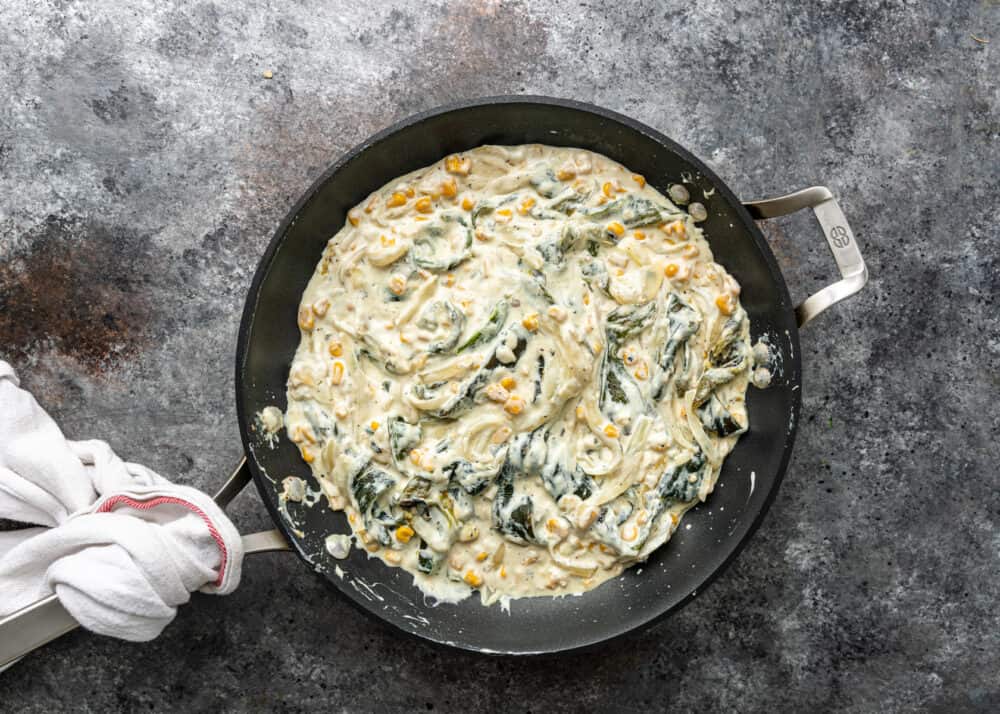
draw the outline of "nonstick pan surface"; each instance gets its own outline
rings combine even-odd
[[[558,652],[592,646],[653,623],[691,600],[731,561],[756,528],[777,491],[791,453],[800,405],[800,370],[798,332],[793,304],[771,251],[746,209],[723,182],[698,159],[663,135],[622,115],[582,103],[538,97],[498,97],[458,104],[411,117],[369,139],[332,165],[309,189],[278,228],[259,265],[248,295],[238,341],[236,387],[239,422],[253,479],[271,515],[302,559],[359,608],[411,635],[437,643],[480,652],[519,654]],[[477,595],[457,604],[438,604],[422,595],[405,571],[389,567],[356,547],[345,561],[333,560],[323,547],[327,534],[351,532],[343,513],[330,511],[323,501],[310,509],[291,502],[283,514],[279,501],[282,479],[293,474],[318,487],[294,445],[282,435],[275,447],[268,446],[254,428],[255,414],[268,405],[286,408],[285,387],[289,366],[300,339],[296,318],[299,301],[328,240],[343,226],[347,210],[390,180],[452,154],[484,144],[522,144],[528,143],[579,147],[603,154],[639,173],[664,194],[670,184],[683,182],[706,205],[710,218],[702,225],[716,258],[742,285],[741,301],[749,316],[753,341],[766,335],[782,364],[770,388],[748,390],[749,429],[727,460],[712,496],[687,513],[677,534],[645,563],[579,597],[520,599],[507,608],[482,606]]]

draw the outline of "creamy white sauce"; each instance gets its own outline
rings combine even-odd
[[[345,511],[356,537],[370,554],[412,573],[418,588],[440,600],[455,601],[478,589],[485,604],[517,597],[582,593],[644,559],[671,536],[685,511],[712,491],[723,461],[748,423],[744,398],[754,361],[737,282],[713,260],[708,243],[691,217],[629,170],[603,156],[579,150],[534,145],[514,147],[485,146],[400,177],[351,210],[344,228],[331,239],[302,299],[298,321],[303,334],[288,379],[287,435],[298,445],[331,509]],[[283,500],[308,500],[309,493],[286,479]]]

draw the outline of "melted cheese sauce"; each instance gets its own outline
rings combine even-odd
[[[348,213],[348,222],[330,241],[302,299],[298,319],[302,336],[288,379],[286,429],[308,463],[330,508],[345,511],[359,545],[388,564],[408,570],[422,590],[440,599],[457,600],[478,589],[485,604],[501,598],[582,593],[644,559],[671,536],[685,511],[711,493],[723,461],[748,423],[744,399],[753,366],[748,321],[738,299],[740,287],[713,258],[707,241],[691,216],[624,167],[598,154],[572,149],[531,145],[514,147],[484,146],[404,176],[374,193]],[[286,497],[310,501],[299,484],[286,484]],[[705,209],[691,204],[690,213],[702,217]]]

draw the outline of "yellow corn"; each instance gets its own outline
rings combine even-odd
[[[539,317],[537,313],[532,313],[522,318],[522,324],[524,328],[532,332],[537,331],[539,324]]]
[[[312,312],[318,317],[323,317],[330,307],[330,303],[327,298],[323,298],[312,304]]]
[[[624,234],[625,230],[624,226],[620,222],[615,221],[608,224],[607,229],[610,232],[620,237]]]
[[[387,207],[396,207],[404,205],[407,201],[407,197],[403,193],[399,192],[394,192],[386,202]]]
[[[341,361],[335,361],[332,368],[331,379],[332,384],[336,385],[340,385],[343,379],[344,373],[344,366]]]
[[[500,380],[500,384],[506,389],[511,390],[516,386],[516,381],[514,377],[510,376],[506,376]]]
[[[298,324],[301,329],[306,330],[310,330],[314,327],[315,319],[311,309],[307,308],[301,308],[298,314]]]
[[[508,427],[502,426],[494,431],[489,441],[494,444],[500,444],[506,441],[511,436],[512,430]]]
[[[609,424],[604,427],[604,432],[607,437],[612,438],[617,438],[620,434],[619,430],[614,424]]]
[[[575,414],[577,419],[582,420],[585,418],[585,410],[582,405],[578,405],[575,410]]]
[[[343,353],[343,348],[341,343],[337,341],[334,341],[329,344],[328,350],[331,356],[336,357],[340,357]]]
[[[405,193],[406,197],[410,198],[414,197],[415,193],[415,191],[412,187],[408,187],[405,189]]]
[[[669,225],[666,229],[668,233],[675,234],[679,236],[684,236],[686,233],[686,226],[682,220],[676,220]]]
[[[547,530],[554,530],[558,528],[559,524],[557,520],[553,518],[549,518],[546,523]]]
[[[643,176],[638,174],[633,174],[632,178],[642,189],[646,184],[646,180]]]
[[[614,190],[614,188],[611,182],[605,182],[602,186],[602,193],[607,197],[612,197]]]
[[[454,274],[447,274],[444,281],[446,286],[450,287],[454,285],[456,280]]]
[[[664,272],[666,276],[671,278],[677,275],[680,266],[674,263],[670,263],[665,266]]]
[[[518,212],[522,215],[527,215],[528,213],[535,204],[535,198],[529,197],[523,200],[518,208]]]
[[[641,380],[645,380],[649,375],[648,367],[645,361],[641,361],[637,367],[634,371],[634,375],[637,379]]]
[[[388,285],[391,292],[395,295],[400,296],[405,292],[407,282],[405,277],[399,274],[395,274],[390,277]]]
[[[627,541],[631,541],[635,540],[638,536],[638,529],[634,525],[630,525],[623,528],[622,533],[622,538]]]
[[[633,235],[635,239],[640,241],[645,239],[646,237],[645,233],[643,231],[637,230],[636,230]]]
[[[556,174],[558,180],[563,181],[567,181],[574,178],[576,174],[573,170],[561,169]]]
[[[380,424],[378,421],[374,420],[370,422],[370,427],[372,431],[376,431],[379,428]]]
[[[410,461],[415,465],[419,466],[421,458],[421,453],[419,449],[414,449],[410,451],[409,456]]]
[[[313,453],[307,449],[303,448],[300,453],[303,460],[307,463],[311,463],[316,459]]]
[[[508,217],[512,216],[512,213],[510,209],[500,209],[496,211],[496,213],[501,216]]]
[[[380,235],[380,242],[382,246],[387,247],[393,246],[395,243],[395,238],[390,238],[384,235]]]
[[[730,315],[734,310],[732,295],[724,294],[718,296],[715,301],[715,303],[721,313],[725,315]]]
[[[446,197],[451,198],[455,197],[457,194],[457,182],[453,177],[449,177],[440,185],[441,194]]]
[[[518,415],[523,411],[525,404],[524,399],[516,395],[511,395],[504,404],[504,410],[511,415]]]
[[[446,158],[445,163],[446,170],[450,173],[463,176],[469,174],[471,167],[471,160],[457,155],[453,155]]]
[[[501,566],[499,573],[501,578],[506,578],[507,576],[507,572],[505,566]]]
[[[416,210],[421,213],[430,213],[433,209],[431,198],[425,196],[417,200],[414,205]]]
[[[483,583],[482,578],[472,571],[468,570],[463,577],[463,579],[466,583],[472,587],[478,587]]]
[[[415,533],[415,531],[410,527],[406,525],[403,525],[396,528],[395,535],[398,540],[403,543],[408,543]]]
[[[482,562],[486,560],[488,556],[488,553],[484,551],[481,552],[476,555],[476,559],[478,562]]]
[[[461,205],[464,210],[469,211],[475,206],[474,202],[468,197],[464,197],[461,203]]]
[[[369,213],[369,214],[373,211],[377,204],[377,196],[373,195],[369,201],[366,205],[364,209],[365,213]]]
[[[348,219],[352,226],[356,226],[360,223],[360,215],[356,209],[351,209],[348,213]]]

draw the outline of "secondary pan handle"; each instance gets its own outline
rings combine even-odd
[[[753,218],[759,220],[787,215],[806,208],[812,208],[818,220],[841,273],[841,280],[826,287],[809,297],[796,307],[796,317],[800,328],[831,306],[860,291],[868,281],[868,271],[851,229],[840,207],[829,189],[821,186],[815,186],[780,197],[743,203]]]
[[[55,639],[77,628],[79,624],[61,604],[56,595],[52,594],[0,619],[0,673],[30,652]],[[241,536],[245,555],[291,549],[281,531],[269,530]],[[252,479],[245,455],[227,481],[213,498],[224,509]]]

